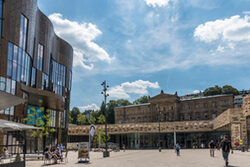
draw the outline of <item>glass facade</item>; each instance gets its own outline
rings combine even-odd
[[[8,59],[7,72],[7,76],[11,78],[13,80],[20,81],[26,84],[27,85],[29,85],[30,77],[31,59],[29,55],[27,53],[17,46],[9,42],[8,45]]]
[[[56,111],[54,110],[50,110],[49,108],[50,120],[50,127],[56,127]]]
[[[0,114],[8,115],[13,116],[14,116],[14,106],[8,108],[1,110],[0,109]]]
[[[38,44],[38,48],[37,59],[37,69],[41,71],[42,71],[43,67],[43,60],[44,50],[44,46],[40,44]]]
[[[10,78],[0,77],[0,91],[1,91],[12,94],[13,95],[17,94],[16,93],[16,81],[14,80],[8,79]]]
[[[3,4],[3,0],[0,0],[0,38],[2,35],[2,14]]]
[[[26,49],[26,45],[27,41],[26,42],[27,38],[28,26],[28,19],[23,15],[21,15],[20,31],[19,46],[24,50]]]
[[[69,71],[69,90],[71,90],[71,86],[72,78],[72,73],[73,72]]]
[[[53,92],[57,94],[62,95],[63,86],[64,88],[65,86],[66,71],[66,67],[60,64],[53,60],[52,59],[51,65],[52,67],[50,73],[51,80],[53,87]]]
[[[42,89],[44,90],[48,90],[49,86],[49,78],[47,74],[43,73],[42,74]]]
[[[35,88],[36,86],[36,68],[34,67],[32,67],[31,81],[31,87]]]

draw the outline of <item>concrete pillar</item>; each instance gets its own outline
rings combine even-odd
[[[176,145],[176,132],[174,132],[174,145]]]
[[[239,142],[240,143],[241,138],[242,140],[241,135],[241,124],[239,123],[232,123],[231,126],[231,142],[233,146],[235,142]]]

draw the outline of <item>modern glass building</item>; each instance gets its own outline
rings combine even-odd
[[[24,121],[34,113],[31,119],[44,118],[44,115],[49,114],[50,128],[54,128],[55,132],[49,134],[49,136],[42,139],[43,147],[50,144],[54,145],[58,143],[62,143],[66,144],[66,140],[67,128],[67,123],[70,100],[70,96],[72,75],[73,50],[70,44],[57,36],[54,31],[53,26],[49,19],[38,9],[36,0],[0,0],[0,119],[4,119],[17,122],[35,125],[34,121]],[[0,135],[0,139],[1,145],[6,144],[14,144],[18,143],[18,139],[13,135],[5,133]],[[38,138],[28,138],[28,152],[32,152],[38,149]]]

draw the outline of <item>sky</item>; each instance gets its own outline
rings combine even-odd
[[[52,0],[38,0],[38,5],[42,12],[46,14],[53,24],[56,34],[71,44],[74,50],[73,67],[73,76],[71,96],[71,108],[78,107],[82,111],[89,109],[98,109],[103,100],[101,83],[106,80],[109,86],[108,91],[109,95],[108,100],[125,99],[132,101],[144,95],[155,96],[162,90],[166,93],[173,94],[177,91],[179,95],[191,94],[216,85],[231,85],[240,90],[250,88],[250,0]]]

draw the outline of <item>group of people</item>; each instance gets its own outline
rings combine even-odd
[[[232,145],[231,146],[231,141],[229,140],[227,135],[225,135],[223,139],[220,143],[218,149],[220,149],[221,147],[222,151],[222,155],[225,162],[225,164],[227,167],[229,163],[228,159],[230,151],[231,151],[232,155],[233,154]],[[210,152],[210,156],[213,157],[214,157],[214,152],[216,148],[216,144],[212,139],[211,142],[209,144]]]
[[[59,143],[54,151],[52,151],[50,147],[46,147],[44,151],[45,157],[46,155],[48,159],[54,159],[54,163],[57,163],[57,161],[59,158],[62,162],[63,160],[62,152],[63,150],[63,146],[60,144]]]
[[[232,144],[231,146],[231,141],[229,140],[227,135],[225,135],[223,139],[219,144],[219,145],[212,140],[209,142],[208,146],[210,150],[210,156],[213,157],[214,157],[215,154],[214,153],[216,148],[221,149],[222,149],[222,155],[225,162],[225,166],[228,166],[229,162],[228,158],[229,156],[230,151],[233,155]],[[177,154],[177,156],[180,156],[180,145],[177,143],[175,146],[175,151]]]

